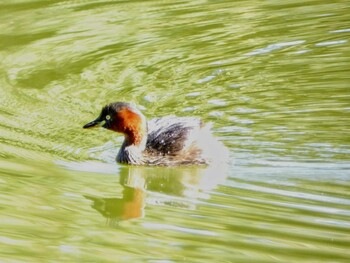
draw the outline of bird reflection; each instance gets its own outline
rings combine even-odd
[[[112,226],[116,225],[119,221],[124,220],[143,217],[143,212],[145,197],[145,190],[140,188],[135,188],[124,185],[121,198],[107,198],[97,197],[85,195],[85,197],[93,202],[92,207],[96,210],[103,216],[107,219],[107,223]]]
[[[199,198],[209,198],[207,191],[212,189],[225,180],[226,176],[226,170],[222,167],[203,168],[193,167],[176,168],[166,167],[123,166],[120,170],[120,184],[123,189],[120,197],[108,198],[86,195],[85,197],[93,202],[92,207],[100,213],[103,217],[107,218],[107,223],[111,226],[115,226],[121,221],[139,218],[145,215],[144,211],[146,203],[149,205],[158,205],[182,207],[188,209],[195,209],[195,201]]]

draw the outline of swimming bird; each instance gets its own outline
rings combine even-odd
[[[83,128],[102,127],[120,133],[124,135],[124,140],[115,160],[120,163],[135,165],[151,165],[170,166],[193,165],[207,165],[216,162],[226,162],[228,158],[228,152],[225,146],[212,135],[210,125],[203,122],[200,118],[194,117],[185,117],[169,116],[154,118],[148,121],[144,115],[135,107],[129,103],[123,102],[114,102],[103,107],[99,117],[83,126]]]

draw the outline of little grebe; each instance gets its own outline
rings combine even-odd
[[[206,165],[219,160],[226,162],[228,157],[228,152],[224,145],[212,136],[209,125],[205,125],[199,118],[193,117],[183,117],[169,116],[147,120],[143,114],[129,103],[121,102],[116,102],[105,106],[97,119],[84,125],[82,128],[101,127],[124,134],[125,139],[116,158],[117,162],[135,165],[161,165],[165,166],[186,165]]]

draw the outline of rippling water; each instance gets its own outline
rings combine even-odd
[[[9,262],[310,262],[350,262],[350,231],[350,76],[350,4],[346,1],[180,1],[66,1],[2,0],[0,7],[0,261]],[[117,100],[130,101],[140,106],[147,118],[171,114],[202,117],[205,121],[214,123],[214,131],[232,152],[229,169],[123,167],[115,163],[113,159],[123,138],[107,131],[84,131],[81,126],[97,115],[103,104]]]

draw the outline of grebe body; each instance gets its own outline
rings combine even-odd
[[[200,118],[192,117],[185,117],[169,116],[151,119],[147,121],[145,116],[136,108],[129,103],[121,102],[116,102],[105,106],[102,110],[98,118],[93,121],[86,124],[83,128],[102,127],[120,133],[124,134],[124,141],[120,149],[116,158],[117,162],[134,165],[155,165],[170,166],[193,165],[207,165],[214,162],[220,161],[227,161],[228,157],[228,152],[224,145],[212,135],[210,125],[203,123]]]

